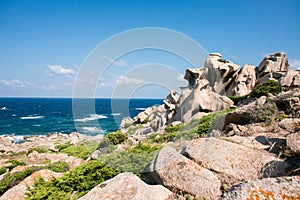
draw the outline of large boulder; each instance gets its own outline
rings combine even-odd
[[[293,176],[291,177],[265,178],[260,180],[253,180],[241,183],[233,186],[227,194],[225,194],[222,200],[238,200],[259,199],[270,199],[274,200],[278,199],[279,200],[284,199],[288,200],[289,199],[293,200],[300,199],[300,176]]]
[[[284,175],[289,167],[289,165],[277,158],[266,152],[252,149],[241,145],[220,139],[211,137],[204,139],[204,138],[195,140],[188,145],[185,149],[185,153],[192,159],[206,168],[218,173],[221,178],[222,176],[223,181],[230,183],[230,184],[240,182],[238,181],[250,180],[259,178],[268,177],[280,176]]]
[[[166,200],[171,198],[172,192],[162,186],[158,185],[148,185],[142,181],[135,175],[131,173],[121,173],[115,177],[102,183],[98,185],[85,195],[79,199],[82,200],[89,200],[93,199],[104,200],[121,199],[144,200]]]
[[[293,153],[300,154],[300,132],[295,132],[297,133],[292,133],[287,136],[287,141],[286,139],[287,146]]]
[[[10,200],[8,199],[21,200],[26,199],[26,194],[28,187],[31,188],[32,188],[36,180],[40,179],[38,178],[42,178],[46,181],[50,181],[54,178],[58,178],[62,176],[64,174],[60,173],[57,173],[47,169],[43,169],[45,170],[42,170],[35,172],[26,178],[17,185],[5,192],[0,198],[0,200]]]
[[[194,195],[205,197],[207,199],[217,199],[220,195],[220,188],[221,184],[219,180],[216,175],[212,172],[200,166],[191,160],[178,153],[173,147],[166,146],[157,154],[150,165],[146,170],[146,172],[151,173],[153,178],[155,179],[156,183],[161,184],[173,191],[180,191]]]
[[[300,130],[300,119],[298,118],[288,118],[284,119],[279,122],[279,126],[284,129],[290,132],[294,132]]]
[[[257,68],[258,76],[258,83],[261,84],[265,82],[271,78],[279,79],[283,76],[290,70],[290,65],[289,67],[288,61],[284,52],[280,52],[266,56]]]
[[[251,65],[245,64],[239,72],[234,82],[234,88],[230,91],[227,92],[228,95],[243,96],[249,94],[253,89],[256,83],[256,67]]]
[[[230,86],[232,82],[236,77],[240,68],[240,66],[229,61],[222,59],[222,55],[218,53],[211,53],[206,60],[204,65],[205,69],[205,78],[208,80],[211,87],[213,91],[219,94],[224,95],[228,95],[227,91]]]

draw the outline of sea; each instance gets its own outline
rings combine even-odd
[[[117,130],[123,117],[133,117],[147,108],[155,105],[159,105],[163,103],[163,99],[84,99],[60,98],[0,98],[0,135],[28,136],[37,135],[43,136],[43,135],[55,133],[61,133],[68,134],[72,132],[78,132],[84,134],[91,135],[106,134]]]

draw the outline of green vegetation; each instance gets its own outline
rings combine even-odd
[[[248,96],[246,95],[242,96],[228,96],[228,98],[230,98],[234,103],[234,105],[238,105],[238,103],[246,99],[247,99]]]
[[[145,143],[140,143],[136,146],[117,153],[109,155],[104,155],[99,158],[99,160],[109,166],[122,172],[131,172],[136,174],[140,176],[140,173],[143,172],[143,171],[147,164],[151,163],[151,162],[156,154],[162,147],[159,145],[153,145]]]
[[[59,162],[55,162],[53,163],[48,165],[46,168],[55,172],[66,172],[68,169],[68,165],[67,163],[62,161],[57,161]]]
[[[98,144],[97,142],[90,142],[84,143],[80,145],[76,146],[73,145],[68,142],[64,144],[58,145],[55,147],[60,151],[58,152],[64,153],[70,156],[73,156],[78,157],[83,159],[87,159],[91,152],[92,152],[97,148]]]
[[[4,194],[6,191],[16,185],[24,179],[29,175],[32,174],[33,170],[30,168],[28,168],[21,172],[17,172],[10,174],[6,174],[0,182],[0,195]]]
[[[173,126],[169,125],[165,128],[166,132],[165,134],[152,134],[149,139],[152,143],[161,143],[179,140],[179,139],[183,139],[190,140],[197,137],[205,137],[209,132],[211,128],[217,121],[219,119],[223,116],[229,112],[233,111],[235,109],[228,109],[226,110],[225,110],[209,114],[205,116],[198,120],[192,120],[190,123],[186,124],[182,124],[175,126]]]
[[[11,163],[11,165],[7,166],[7,169],[11,170],[12,169],[16,167],[17,166],[23,166],[27,164],[21,161],[15,160],[10,160],[5,163]]]
[[[0,170],[0,175],[1,175],[5,173],[6,173],[7,169],[7,167],[1,167]]]
[[[109,167],[98,161],[90,161],[70,171],[65,173],[61,178],[54,179],[50,182],[47,182],[42,179],[37,180],[34,185],[35,186],[33,189],[29,189],[29,191],[27,194],[27,199],[31,200],[44,199],[59,199],[64,200],[73,199],[77,199],[85,194],[97,185],[107,180],[112,178],[120,172]]]
[[[48,153],[49,151],[47,149],[39,147],[34,147],[30,149],[29,149],[26,154],[27,155],[28,155],[34,151],[38,152],[39,153]]]
[[[142,124],[140,124],[133,126],[129,127],[128,132],[129,136],[130,135],[136,134],[135,133],[138,129],[142,128]]]
[[[119,130],[115,132],[108,133],[105,138],[106,139],[111,143],[114,145],[120,144],[127,140],[128,139],[128,135],[124,133],[123,133]]]
[[[260,85],[255,86],[253,90],[250,94],[251,97],[260,98],[258,97],[264,96],[268,96],[269,92],[270,93],[275,95],[281,93],[282,89],[280,85],[277,81],[273,80],[268,80],[268,81]]]

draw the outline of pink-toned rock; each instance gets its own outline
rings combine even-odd
[[[34,183],[38,178],[42,178],[46,181],[49,181],[55,178],[61,177],[64,174],[60,173],[57,173],[47,169],[43,169],[45,170],[42,170],[35,172],[26,178],[21,182],[17,185],[5,192],[0,198],[0,200],[21,200],[26,199],[26,195],[25,195],[29,186],[31,188],[34,184]]]

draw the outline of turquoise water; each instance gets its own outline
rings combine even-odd
[[[90,100],[86,99],[82,99],[80,104],[83,111],[74,118],[73,115],[72,102],[72,98],[0,98],[0,135],[43,135],[51,133],[70,133],[76,131],[85,134],[91,135],[104,134],[118,129],[118,125],[123,117],[131,116],[131,117],[135,116],[146,108],[155,105],[161,104],[163,103],[162,99],[133,99],[129,100],[129,105],[127,104],[128,100],[120,99],[116,100],[108,99],[96,99],[93,105],[96,113],[86,113],[85,110],[84,103],[88,104]]]

